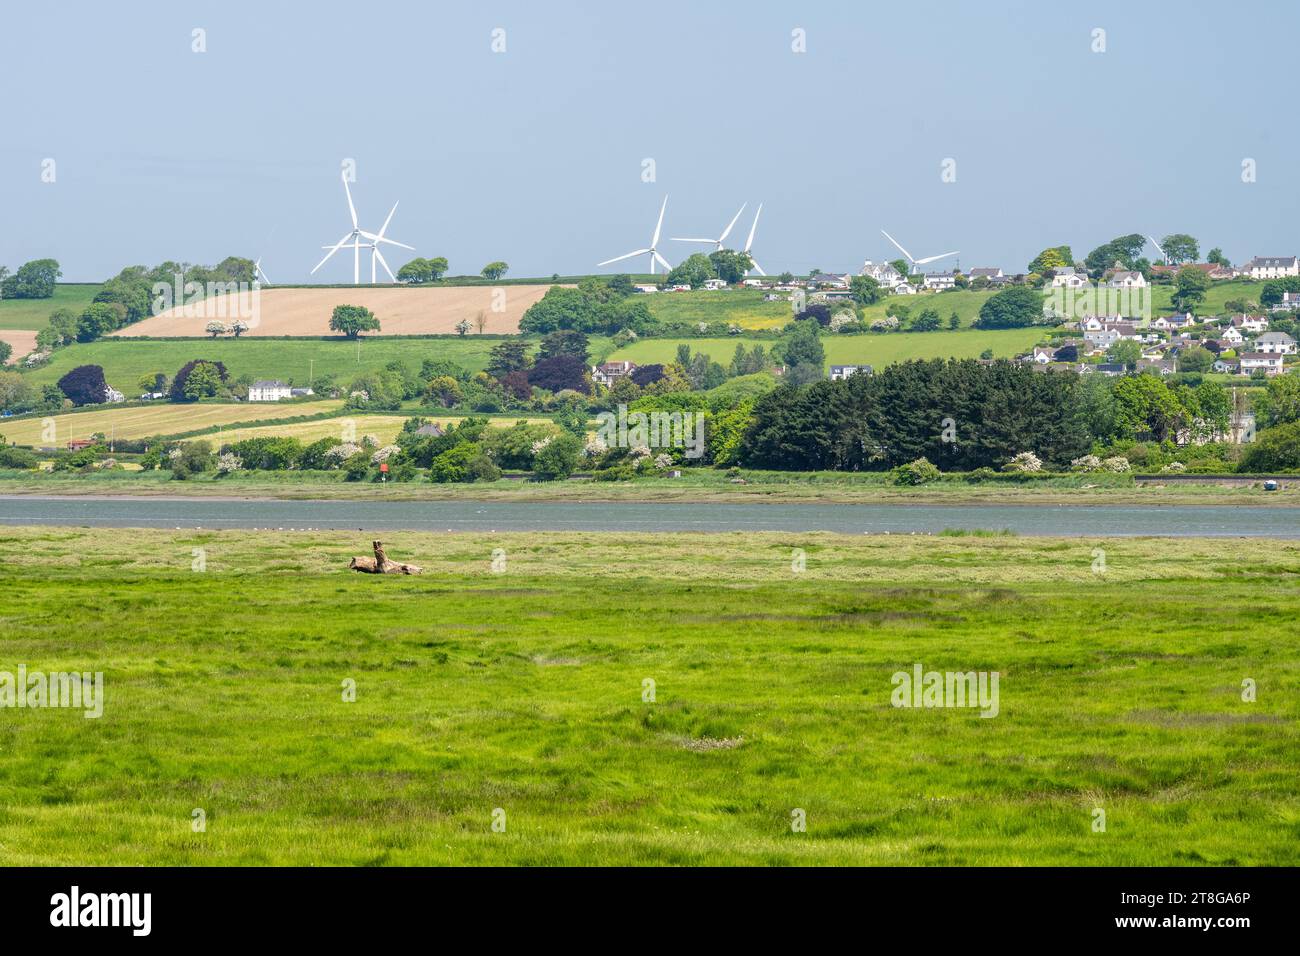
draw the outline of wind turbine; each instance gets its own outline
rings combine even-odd
[[[743,252],[749,254],[755,234],[762,208],[762,203],[760,203],[756,212]],[[759,275],[766,277],[766,274],[758,264],[751,256],[751,263],[754,271],[757,271]]]
[[[911,265],[911,273],[915,274],[919,271],[919,267],[938,260],[959,254],[957,251],[950,252],[918,259],[913,258],[911,254],[882,228],[881,232],[905,257]]]
[[[359,228],[357,215],[348,184],[346,173],[342,173],[342,179],[349,208],[352,227],[334,246],[330,247],[325,257],[311,271],[312,275],[319,270],[338,250],[346,245],[352,247],[354,254],[354,284],[360,284],[360,249],[369,247],[372,251],[372,284],[376,282],[375,269],[376,260],[382,263],[392,277],[391,271],[378,249],[379,243],[386,243],[408,249],[414,248],[384,237],[384,234],[395,212],[396,202],[378,235]],[[363,237],[371,241],[367,243],[362,242]]]
[[[657,224],[654,231],[650,245],[646,248],[641,249],[598,263],[598,267],[610,264],[644,254],[650,254],[650,274],[654,276],[656,260],[663,265],[666,272],[671,271],[671,266],[659,253],[656,247],[659,240],[668,196],[665,196]]]
[[[259,275],[263,283],[268,286],[272,284],[261,267],[262,256],[255,261],[255,280]]]
[[[1147,238],[1149,241],[1159,254],[1161,259],[1166,263],[1168,262],[1167,256],[1162,248],[1153,237],[1148,235]]]
[[[724,247],[724,242],[747,205],[745,202],[718,238],[714,239],[710,238],[687,238],[671,237],[673,241],[678,241],[694,243],[711,244],[715,245],[715,251],[721,251]]]

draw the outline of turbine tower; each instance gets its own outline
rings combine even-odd
[[[350,193],[346,173],[342,173],[342,179],[348,204],[352,227],[334,246],[330,247],[326,255],[310,272],[314,275],[339,249],[350,245],[354,254],[354,277],[353,284],[360,284],[360,249],[365,248],[371,249],[371,284],[376,283],[376,261],[381,262],[392,279],[396,280],[379,250],[379,244],[386,243],[413,251],[413,247],[385,237],[385,233],[397,207],[395,203],[378,235],[359,228],[357,213]],[[363,238],[371,241],[362,242]]]
[[[757,209],[743,252],[749,255],[751,249],[762,208],[762,203],[760,203]],[[754,271],[758,272],[758,274],[765,277],[767,275],[754,259],[751,254],[751,263]]]
[[[887,232],[882,229],[881,232],[905,257],[911,265],[911,273],[915,274],[919,271],[919,267],[937,260],[960,254],[956,251],[950,252],[918,259],[915,258],[891,236]]]
[[[747,205],[745,202],[718,238],[714,239],[710,238],[687,238],[671,237],[673,241],[677,241],[693,243],[711,244],[715,246],[715,251],[721,251],[724,247],[724,242]]]
[[[655,275],[655,265],[656,261],[663,265],[665,272],[671,271],[671,266],[659,253],[656,248],[659,240],[668,196],[665,196],[657,224],[654,231],[650,245],[646,248],[641,249],[598,263],[598,267],[607,265],[643,254],[650,254],[650,266],[649,271],[651,275]]]

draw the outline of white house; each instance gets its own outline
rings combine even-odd
[[[628,361],[615,361],[592,366],[592,380],[597,384],[607,387],[611,386],[618,380],[628,376],[638,367],[635,363]]]
[[[971,268],[967,277],[973,281],[978,278],[982,278],[990,280],[1000,279],[1004,278],[1004,272],[999,268],[981,267]]]
[[[1270,321],[1264,316],[1242,314],[1231,317],[1231,325],[1244,333],[1260,333],[1267,330]]]
[[[1300,308],[1300,292],[1283,292],[1282,298],[1281,302],[1272,307],[1273,311],[1286,310],[1291,310]]]
[[[1073,266],[1057,268],[1051,282],[1051,288],[1081,288],[1089,283],[1086,273],[1077,272]]]
[[[1219,341],[1234,346],[1240,345],[1245,339],[1244,335],[1235,327],[1228,327],[1219,337]]]
[[[838,381],[859,373],[869,375],[873,374],[873,367],[869,365],[857,366],[859,365],[831,365],[829,368],[829,377],[831,381]]]
[[[1282,354],[1262,352],[1243,352],[1240,357],[1240,373],[1247,376],[1258,370],[1263,370],[1267,376],[1279,375],[1284,371]]]
[[[1113,273],[1108,282],[1108,287],[1114,289],[1146,288],[1147,283],[1142,273],[1135,271],[1126,271],[1122,270]]]
[[[866,260],[858,275],[866,276],[875,280],[880,286],[892,289],[901,282],[905,281],[905,277],[893,266],[888,263],[874,263],[870,260]]]
[[[704,289],[714,291],[724,289],[727,287],[727,283],[723,280],[719,278],[709,278],[704,281],[703,285]]]
[[[1255,352],[1279,354],[1283,355],[1296,353],[1297,349],[1296,341],[1289,334],[1282,332],[1266,332],[1255,339],[1253,344]]]
[[[291,398],[292,390],[288,384],[278,380],[260,380],[255,382],[249,387],[248,402],[271,402]]]
[[[1256,257],[1252,259],[1242,267],[1242,271],[1252,279],[1269,279],[1300,275],[1300,260],[1294,255],[1284,257]]]
[[[956,283],[956,274],[952,272],[933,272],[931,273],[925,273],[923,282],[926,289],[940,291],[954,288]]]
[[[124,401],[125,397],[123,393],[114,388],[110,385],[106,385],[105,390],[105,401],[111,403],[119,403]]]

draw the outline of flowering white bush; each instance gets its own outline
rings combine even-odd
[[[1162,471],[1166,473],[1176,473],[1185,471],[1186,467],[1182,462],[1174,461],[1165,466]]]
[[[1117,473],[1123,473],[1131,470],[1131,466],[1128,460],[1120,455],[1104,459],[1103,466],[1109,471]]]
[[[832,316],[828,327],[830,331],[836,332],[847,325],[854,324],[857,320],[856,316],[853,312],[843,311]]]
[[[1101,459],[1094,455],[1089,454],[1076,459],[1072,460],[1071,465],[1072,470],[1079,471],[1094,471],[1100,469],[1102,465]]]
[[[393,455],[400,451],[400,446],[396,445],[388,445],[377,450],[371,457],[372,464],[379,464],[385,462]]]
[[[649,447],[644,445],[636,445],[630,451],[630,456],[635,459],[642,459],[649,458],[651,454],[651,451]]]
[[[351,457],[362,450],[359,446],[353,443],[345,443],[332,447],[325,452],[323,457],[333,465],[337,466],[347,459]]]
[[[552,442],[554,436],[549,435],[544,438],[533,442],[531,446],[531,450],[534,456],[538,454]]]
[[[1034,453],[1026,451],[1018,454],[1012,458],[1010,462],[1006,465],[1006,470],[1021,472],[1038,472],[1042,470],[1042,462]]]
[[[174,462],[179,460],[182,456],[182,452],[181,447],[177,446],[170,449],[167,454],[169,460]]]
[[[584,454],[588,457],[594,457],[603,454],[607,451],[607,444],[598,436],[593,436],[587,440],[584,449]]]
[[[360,443],[363,448],[372,449],[380,447],[380,439],[376,436],[372,434],[368,434],[363,436]]]
[[[893,316],[889,316],[884,318],[879,318],[872,321],[869,326],[870,330],[874,332],[885,332],[897,329],[899,325],[899,320]]]
[[[243,465],[242,461],[238,456],[231,452],[224,452],[217,457],[216,464],[216,472],[219,474],[229,474],[242,469]]]
[[[655,467],[661,469],[668,469],[673,463],[671,456],[667,454],[661,454],[655,457],[654,462]]]

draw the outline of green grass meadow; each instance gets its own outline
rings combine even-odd
[[[47,299],[0,299],[0,329],[19,329],[39,331],[47,326],[49,315],[63,307],[79,314],[89,306],[101,287],[98,283],[81,284],[60,284],[55,287],[54,295]]]
[[[346,571],[347,558],[370,550],[363,533],[146,531],[0,527],[4,636],[0,670],[103,671],[106,701],[100,720],[64,709],[0,710],[0,842],[7,864],[503,864],[1295,865],[1300,859],[1300,542],[1259,540],[1028,539],[1000,536],[839,536],[831,534],[389,534],[390,556],[426,566],[421,577],[365,576]],[[894,709],[891,676],[920,662],[926,669],[1000,672],[1000,714],[990,720],[969,709]],[[1257,702],[1242,701],[1243,679],[1257,682]],[[1106,832],[1093,832],[1094,810],[1105,810]],[[193,810],[206,813],[206,831],[192,830]],[[1093,573],[1097,547],[1105,550],[1105,574]],[[791,829],[796,810],[806,814],[806,833]],[[806,552],[806,569],[794,571],[794,548]]]

